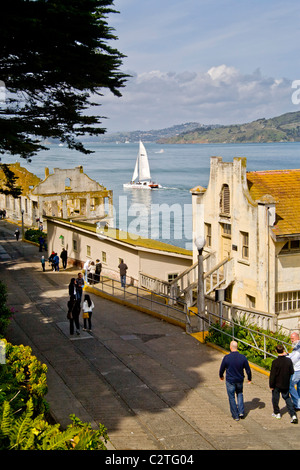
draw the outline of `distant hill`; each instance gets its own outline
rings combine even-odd
[[[105,134],[100,137],[101,142],[117,142],[123,143],[127,141],[132,142],[136,142],[141,139],[145,142],[156,142],[161,139],[170,138],[182,133],[186,132],[190,132],[197,128],[197,129],[201,129],[202,125],[196,122],[190,122],[185,124],[175,125],[171,127],[158,130],[140,131],[119,132],[110,134]],[[99,141],[99,137],[96,139]]]
[[[175,144],[200,143],[246,143],[289,142],[300,141],[300,111],[288,113],[269,119],[259,119],[249,123],[224,126],[209,126],[197,128],[191,131],[185,131],[178,135],[168,138],[161,138],[158,143]]]

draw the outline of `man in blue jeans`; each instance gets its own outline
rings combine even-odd
[[[237,421],[244,418],[244,404],[243,393],[244,371],[245,369],[248,379],[248,383],[251,383],[252,373],[247,358],[237,351],[238,346],[236,341],[231,341],[230,346],[230,353],[223,358],[219,372],[220,381],[224,381],[224,373],[226,370],[226,385],[230,408],[233,419]],[[237,403],[236,401],[235,394],[237,397]]]
[[[290,380],[290,389],[289,391],[296,411],[300,411],[300,343],[299,334],[296,332],[292,332],[290,336],[292,344],[293,350],[288,356],[292,360],[294,369],[294,373]]]

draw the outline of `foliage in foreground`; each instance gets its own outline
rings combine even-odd
[[[47,418],[49,407],[43,396],[47,393],[47,386],[46,379],[47,367],[39,361],[33,355],[30,347],[21,345],[15,346],[3,340],[6,346],[6,362],[0,366],[0,450],[105,450],[108,437],[106,428],[100,424],[98,430],[93,430],[89,423],[84,423],[74,415],[70,415],[71,423],[65,430],[60,430],[60,424],[50,424]]]
[[[238,325],[234,325],[234,329],[226,321],[221,324],[218,321],[209,328],[209,332],[206,338],[206,341],[216,344],[226,350],[230,350],[230,344],[233,335],[238,340],[239,352],[245,355],[249,361],[262,367],[270,371],[274,357],[270,356],[264,357],[264,353],[258,349],[264,349],[264,341],[262,333],[266,335],[266,349],[268,353],[277,357],[276,346],[279,342],[289,343],[289,337],[279,332],[274,333],[268,330],[259,329],[256,325],[249,324],[246,320],[241,320]]]

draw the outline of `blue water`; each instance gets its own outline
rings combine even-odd
[[[27,169],[43,179],[46,166],[52,172],[54,168],[71,168],[82,165],[85,173],[90,177],[113,191],[115,219],[115,226],[127,231],[192,250],[192,218],[190,189],[198,185],[207,187],[209,179],[210,163],[210,156],[221,156],[224,161],[231,161],[235,157],[247,157],[247,171],[300,168],[300,143],[240,144],[209,144],[163,145],[144,142],[148,155],[153,180],[161,184],[163,188],[158,190],[124,190],[122,184],[131,180],[138,149],[138,143],[120,144],[84,144],[96,153],[89,155],[84,155],[72,150],[52,144],[48,151],[43,151],[32,158],[32,162],[28,163],[22,159],[16,159]],[[2,162],[10,163],[17,160],[12,157],[2,157]],[[157,153],[162,149],[164,153]]]

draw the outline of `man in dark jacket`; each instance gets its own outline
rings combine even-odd
[[[226,387],[229,400],[230,409],[233,419],[237,420],[244,418],[244,404],[243,393],[244,371],[246,371],[249,383],[251,383],[252,373],[247,358],[236,350],[238,349],[236,340],[230,343],[230,354],[225,356],[222,361],[219,372],[220,380],[224,380],[224,373],[226,369]],[[236,403],[235,394],[238,398]]]
[[[276,350],[279,356],[273,361],[271,368],[269,380],[269,385],[272,392],[272,398],[273,412],[272,416],[278,419],[281,418],[279,406],[280,393],[285,401],[288,411],[291,417],[291,423],[295,424],[299,422],[298,421],[293,404],[292,400],[289,393],[290,379],[294,372],[293,364],[290,358],[286,357],[286,354],[282,345],[280,344],[276,346]]]

